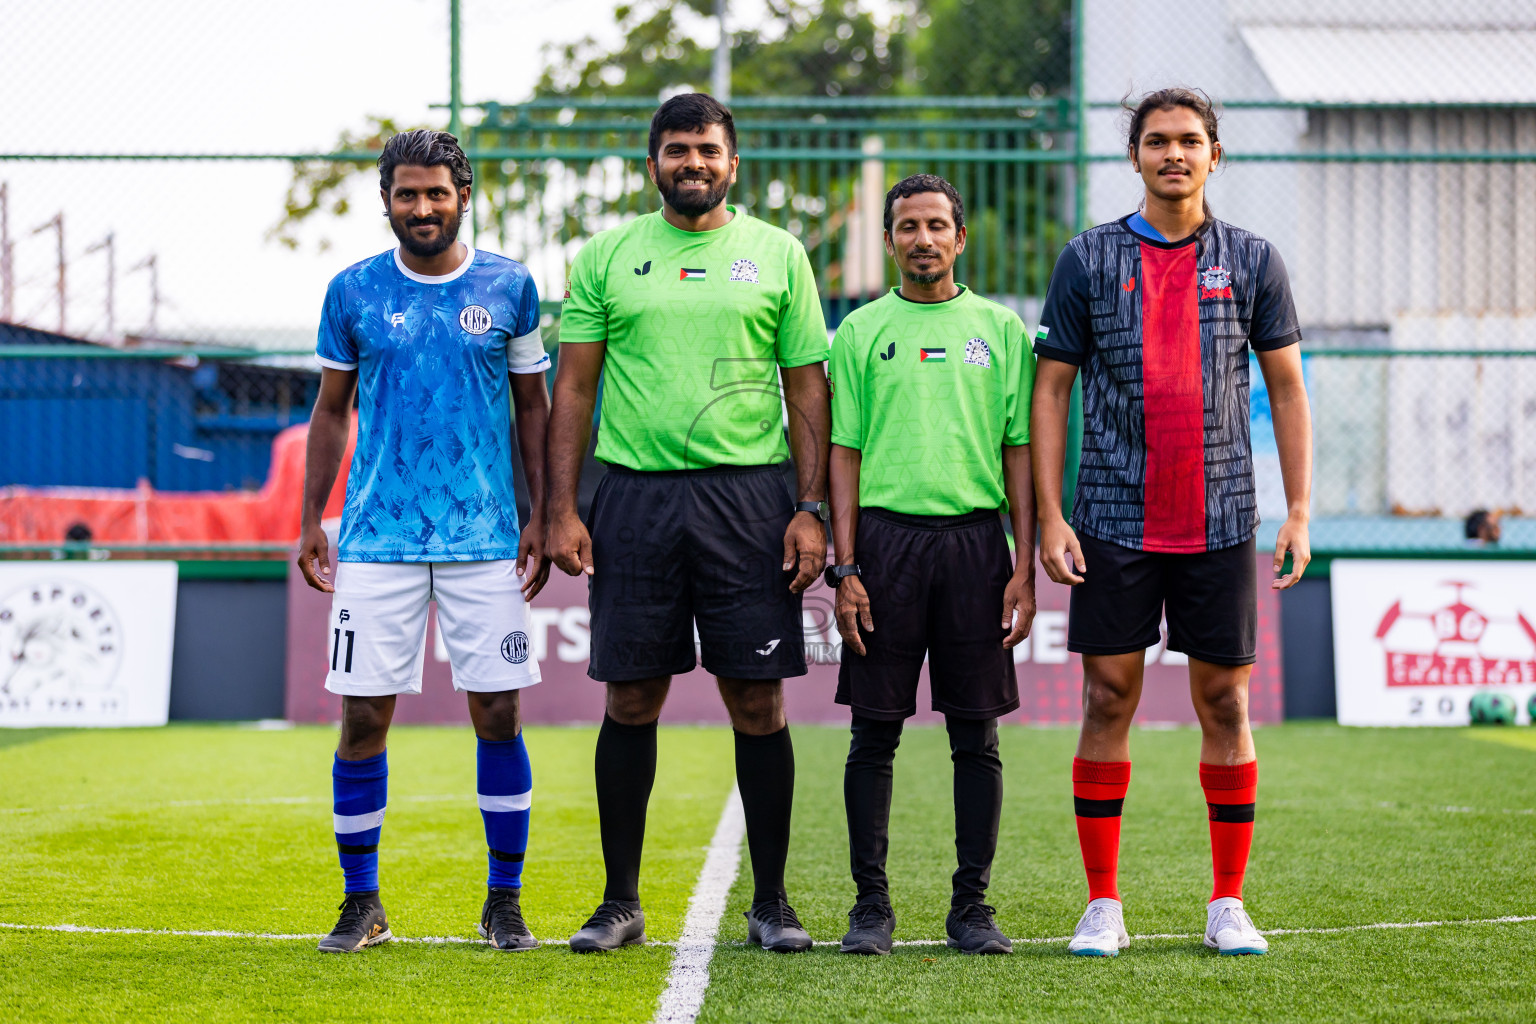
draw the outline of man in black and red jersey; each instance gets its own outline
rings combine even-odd
[[[1207,96],[1170,88],[1145,96],[1129,115],[1128,155],[1147,187],[1142,210],[1074,237],[1056,263],[1035,341],[1038,368],[1033,400],[1033,465],[1041,530],[1041,562],[1052,579],[1072,586],[1067,647],[1084,657],[1083,726],[1072,773],[1077,822],[1090,899],[1069,947],[1075,955],[1113,956],[1128,945],[1117,878],[1120,813],[1130,778],[1129,730],[1141,694],[1145,650],[1158,642],[1165,608],[1169,648],[1189,656],[1191,696],[1203,731],[1199,773],[1208,806],[1215,884],[1208,907],[1205,945],[1228,955],[1268,951],[1242,903],[1242,884],[1252,838],[1257,771],[1247,712],[1247,688],[1256,648],[1257,591],[1255,537],[1258,521],[1249,431],[1249,350],[1255,352],[1270,395],[1288,510],[1274,553],[1274,590],[1294,585],[1310,558],[1308,531],[1312,431],[1298,343],[1301,337],[1284,264],[1268,241],[1212,217],[1203,197],[1206,179],[1221,157],[1216,114]],[[1070,392],[1081,371],[1085,434],[1070,526],[1062,516],[1061,490]]]

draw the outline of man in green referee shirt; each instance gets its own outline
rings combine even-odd
[[[933,710],[943,712],[952,751],[957,861],[946,931],[949,945],[971,954],[1012,952],[984,899],[997,841],[1002,792],[996,718],[1020,707],[1011,649],[1027,636],[1035,613],[1033,562],[1035,517],[1028,443],[1034,360],[1018,315],[954,282],[953,264],[967,241],[962,198],[944,178],[922,173],[902,180],[886,195],[885,246],[901,271],[901,286],[846,317],[832,345],[833,426],[830,479],[836,565],[826,569],[827,583],[837,588],[836,616],[844,644],[836,701],[852,708],[852,739],[844,776],[851,863],[857,894],[842,952],[888,954],[895,925],[885,873],[893,762],[905,719],[916,713],[916,694],[924,657],[928,658]],[[1012,560],[998,510],[1006,504],[1017,549]]]
[[[715,676],[735,730],[735,764],[755,882],[747,934],[766,949],[795,953],[812,944],[788,903],[784,883],[794,779],[793,753],[782,705],[782,678],[806,674],[800,596],[827,561],[824,510],[829,410],[825,371],[828,335],[805,249],[792,236],[723,203],[737,167],[736,138],[730,111],[707,95],[687,93],[664,102],[651,121],[648,168],[665,208],[594,237],[575,258],[562,314],[560,355],[548,441],[550,556],[565,572],[590,576],[591,644],[589,675],[608,684],[606,710],[596,749],[596,783],[606,878],[604,900],[569,945],[576,951],[608,950],[645,940],[638,884],[647,805],[656,770],[656,726],[673,675],[695,668],[695,624],[703,667]],[[596,456],[608,465],[585,526],[577,515],[577,483],[588,442],[600,375],[603,381],[602,421]],[[786,407],[798,492],[791,496],[782,477]]]

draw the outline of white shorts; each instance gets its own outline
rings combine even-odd
[[[454,688],[460,691],[493,692],[513,690],[540,682],[540,671],[528,638],[527,609],[513,560],[419,563],[339,562],[337,568],[328,639],[329,669],[325,686],[332,693],[353,696],[379,696],[421,692],[429,601],[437,601],[438,627],[448,652]]]

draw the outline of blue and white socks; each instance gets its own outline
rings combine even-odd
[[[333,817],[340,864],[345,875],[345,893],[378,892],[378,847],[387,801],[387,751],[373,757],[355,761],[342,760],[337,754],[333,766]]]
[[[532,781],[530,764],[523,738],[520,733],[515,739],[499,742],[478,739],[478,802],[483,817],[488,850],[488,886],[498,888],[519,888],[529,829]]]

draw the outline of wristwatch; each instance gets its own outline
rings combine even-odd
[[[851,565],[840,565],[828,566],[824,572],[824,580],[827,586],[836,589],[844,578],[851,576],[861,576],[860,567],[856,564]]]
[[[828,503],[824,501],[800,501],[795,504],[795,512],[807,512],[812,514],[825,524],[830,519]]]

